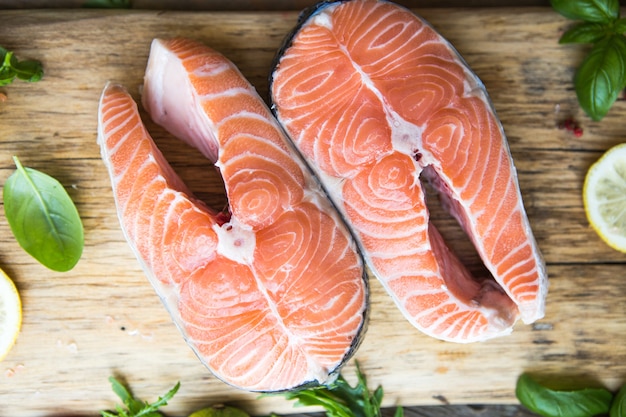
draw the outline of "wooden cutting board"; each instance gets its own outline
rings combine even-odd
[[[45,65],[45,78],[37,84],[16,83],[2,89],[8,99],[0,105],[0,185],[14,172],[11,155],[18,155],[23,164],[49,173],[66,185],[86,225],[86,248],[77,268],[67,273],[52,273],[25,254],[14,240],[4,216],[0,216],[0,265],[15,281],[23,298],[23,328],[15,347],[0,365],[0,416],[94,415],[118,402],[106,379],[112,374],[126,380],[138,397],[153,401],[180,380],[183,387],[165,410],[171,415],[182,415],[217,402],[232,402],[255,414],[294,412],[291,403],[279,398],[263,398],[230,388],[213,377],[186,346],[124,240],[115,212],[109,181],[96,144],[96,112],[100,93],[107,79],[125,84],[137,99],[151,40],[155,37],[188,36],[204,42],[230,57],[265,97],[270,63],[284,36],[296,23],[296,13],[203,13],[81,10],[77,11],[0,11],[0,44],[24,58],[39,58]],[[519,373],[528,372],[561,388],[594,384],[616,389],[626,374],[626,256],[610,249],[600,241],[586,222],[581,199],[582,182],[587,168],[610,146],[626,141],[626,103],[621,99],[602,122],[591,122],[578,108],[571,80],[585,47],[557,45],[557,40],[568,23],[549,9],[460,9],[417,10],[454,44],[486,85],[508,135],[530,221],[547,262],[551,281],[546,317],[532,326],[518,325],[511,336],[471,345],[450,344],[426,337],[406,323],[377,282],[372,280],[371,324],[357,356],[372,386],[383,384],[386,405],[418,405],[450,403],[515,403],[514,388]],[[153,136],[174,167],[200,197],[219,207],[225,203],[219,178],[203,158],[147,121]],[[475,256],[457,226],[436,205],[431,209],[438,225],[465,262],[476,265]],[[580,139],[557,127],[560,121],[572,115],[581,123],[585,133]],[[355,375],[353,361],[344,370],[349,379]]]

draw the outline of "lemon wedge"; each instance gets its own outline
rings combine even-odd
[[[19,294],[12,280],[0,268],[0,361],[6,356],[13,346],[21,329],[22,315],[22,308]]]
[[[611,247],[621,252],[626,252],[626,143],[612,147],[592,165],[586,175],[583,188],[583,199],[585,211],[590,224],[601,238]]]

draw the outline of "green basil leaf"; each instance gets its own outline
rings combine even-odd
[[[626,38],[621,35],[612,35],[595,44],[591,51],[581,64],[576,73],[574,83],[579,103],[585,112],[594,120],[601,120],[609,110],[626,84]]]
[[[0,86],[8,85],[9,84],[13,81],[16,76],[15,71],[10,67],[0,67]]]
[[[618,34],[622,34],[626,33],[626,18],[622,18],[618,20],[617,20],[614,25],[614,32]]]
[[[53,270],[61,272],[68,271],[74,267],[82,254],[84,243],[84,235],[83,226],[78,212],[73,202],[61,184],[55,179],[42,172],[22,166],[17,157],[13,158],[18,169],[6,181],[3,191],[3,199],[5,215],[13,233],[20,246],[43,265]]]
[[[12,65],[17,77],[22,80],[29,82],[37,82],[42,78],[43,74],[43,67],[41,62],[33,60],[27,60],[23,61],[17,62]]]
[[[521,404],[533,412],[545,417],[590,417],[608,412],[612,401],[612,395],[607,389],[586,389],[570,391],[558,391],[547,388],[533,380],[528,374],[522,374],[517,382],[516,389],[516,395]]]
[[[551,0],[552,7],[560,14],[567,18],[575,20],[584,20],[590,22],[607,23],[611,23],[619,18],[620,7],[619,0]]]
[[[559,43],[563,44],[570,43],[593,43],[602,39],[607,33],[607,28],[604,24],[589,22],[583,22],[574,26],[565,32],[559,40]]]
[[[624,384],[619,391],[615,397],[612,404],[610,411],[610,417],[626,417],[626,384]]]
[[[0,66],[0,86],[10,84],[16,76],[15,72],[11,65],[12,57],[12,52],[7,51],[3,47],[1,52],[2,52],[1,60],[2,64]]]
[[[41,62],[33,60],[19,61],[12,52],[0,47],[0,60],[2,63],[0,66],[0,86],[10,84],[16,77],[27,82],[35,82],[40,80],[43,76],[43,67]]]

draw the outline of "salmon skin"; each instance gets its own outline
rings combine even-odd
[[[505,135],[482,83],[448,41],[435,31],[431,25],[407,9],[387,1],[353,0],[320,3],[303,13],[275,59],[270,78],[270,104],[273,111],[311,167],[355,234],[370,271],[378,278],[406,318],[421,331],[436,338],[461,343],[480,341],[510,333],[518,318],[529,324],[543,317],[548,283],[545,265],[527,219],[514,166]],[[428,181],[441,195],[442,204],[456,218],[473,243],[491,277],[476,280],[450,249],[430,220],[422,181]]]
[[[98,137],[104,162],[109,170],[116,205],[123,232],[151,282],[188,344],[216,377],[233,386],[247,391],[274,392],[330,382],[359,346],[367,325],[368,291],[365,269],[353,238],[308,169],[294,151],[265,103],[232,63],[216,51],[187,39],[153,40],[141,95],[145,107],[153,120],[199,150],[217,166],[223,178],[229,203],[229,213],[215,211],[194,197],[157,148],[141,120],[136,103],[123,86],[108,83],[100,97]]]

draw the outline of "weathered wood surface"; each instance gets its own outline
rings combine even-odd
[[[298,11],[315,3],[317,0],[130,0],[133,9],[172,10],[236,11],[274,11],[293,10]],[[418,7],[423,8],[440,7],[503,7],[536,6],[546,7],[551,5],[549,0],[397,0],[396,2],[410,8]],[[1,0],[0,8],[12,9],[55,8],[70,8],[81,7],[90,0]]]
[[[186,346],[147,281],[121,235],[108,180],[96,143],[96,112],[99,95],[107,79],[124,83],[137,98],[152,37],[186,35],[205,42],[230,57],[264,96],[267,90],[267,72],[276,49],[296,21],[297,13],[199,13],[132,11],[0,11],[0,44],[16,52],[19,57],[42,59],[46,70],[45,79],[35,84],[17,82],[0,90],[8,97],[0,106],[0,185],[15,169],[10,155],[18,155],[24,164],[52,174],[65,185],[76,202],[87,232],[84,256],[73,272],[51,273],[24,254],[12,237],[5,217],[0,215],[0,266],[14,278],[24,301],[24,323],[18,342],[0,367],[0,416],[96,414],[97,410],[112,407],[116,399],[106,379],[112,374],[124,377],[138,396],[151,400],[180,380],[183,388],[165,410],[176,416],[213,403],[231,401],[256,414],[294,412],[292,404],[277,398],[257,399],[257,395],[237,391],[215,380]],[[626,256],[605,246],[586,223],[580,191],[586,168],[608,148],[625,140],[626,103],[621,99],[602,122],[592,122],[578,109],[571,80],[584,49],[579,46],[559,46],[556,41],[568,22],[546,8],[518,9],[417,10],[455,45],[486,85],[509,138],[530,220],[547,262],[551,282],[546,317],[532,326],[519,325],[511,336],[479,344],[459,345],[436,341],[421,334],[405,322],[376,281],[372,281],[372,319],[365,341],[357,355],[372,385],[383,384],[386,405],[515,404],[514,385],[520,372],[529,372],[562,388],[594,384],[616,389],[626,374],[626,287],[623,274]],[[149,130],[175,168],[199,196],[219,207],[225,203],[219,179],[208,162],[147,120]],[[468,264],[478,264],[465,238],[437,206],[432,212],[444,235]],[[576,117],[586,132],[579,139],[556,127],[565,117]],[[354,369],[351,362],[344,372],[351,379]],[[501,415],[515,415],[517,408],[507,408]]]

